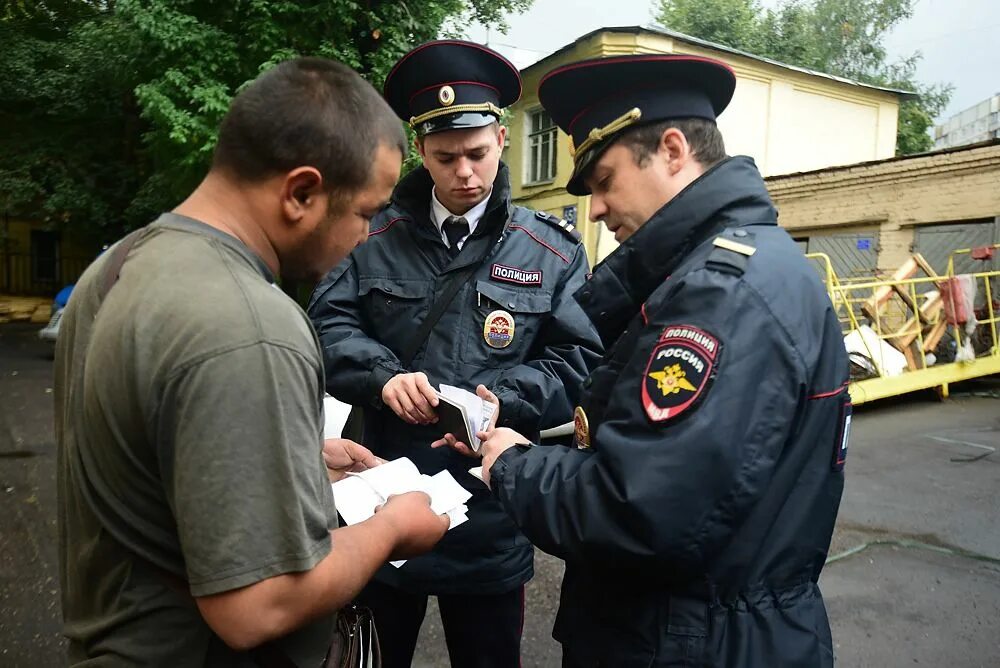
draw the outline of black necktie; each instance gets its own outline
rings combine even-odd
[[[470,231],[470,227],[468,222],[464,217],[456,216],[450,216],[443,222],[443,231],[448,241],[450,257],[458,256],[460,249],[458,245],[459,241],[468,235]]]

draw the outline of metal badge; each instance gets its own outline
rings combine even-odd
[[[438,94],[438,98],[441,105],[447,107],[452,105],[455,101],[455,91],[451,86],[445,85],[440,88]]]
[[[577,449],[589,449],[591,444],[590,441],[590,431],[588,418],[583,408],[577,405],[574,414],[574,438]]]
[[[515,324],[513,315],[506,311],[502,310],[495,310],[489,314],[486,318],[484,326],[484,338],[486,342],[490,347],[498,349],[506,348],[514,341]]]

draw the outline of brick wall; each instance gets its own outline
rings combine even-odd
[[[1000,216],[1000,139],[987,143],[904,158],[898,158],[804,173],[770,177],[765,180],[780,212],[780,223],[794,234],[845,229],[876,225],[880,228],[878,270],[890,273],[911,254],[915,227],[924,224],[966,221]]]

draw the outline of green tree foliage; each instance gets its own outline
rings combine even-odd
[[[898,62],[890,62],[882,42],[892,29],[912,14],[916,0],[783,0],[773,9],[765,9],[755,0],[657,0],[657,21],[670,29],[779,61],[876,85],[917,92],[920,98],[903,102],[900,107],[896,154],[909,154],[929,150],[933,144],[928,132],[937,116],[947,105],[952,89],[950,85],[919,83],[915,75],[919,51]]]
[[[528,8],[529,0],[0,0],[0,41],[4,46],[0,75],[0,214],[21,215],[72,227],[97,239],[112,240],[123,230],[144,224],[160,211],[175,205],[202,177],[209,163],[219,122],[235,92],[269,67],[296,54],[333,57],[357,69],[378,88],[396,59],[416,44],[444,35],[455,35],[473,21],[504,30],[504,15]]]

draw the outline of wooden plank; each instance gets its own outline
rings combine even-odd
[[[937,346],[947,329],[948,323],[944,320],[939,320],[924,336],[924,343],[923,348],[925,353],[932,352]]]

